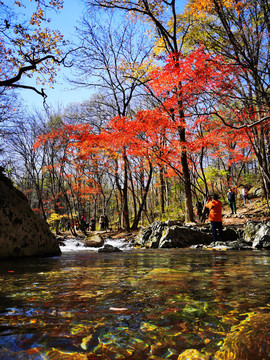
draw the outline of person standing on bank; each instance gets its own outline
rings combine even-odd
[[[200,220],[201,220],[203,211],[203,204],[199,199],[196,204],[197,214],[197,215],[199,219]]]
[[[214,196],[209,198],[206,204],[205,203],[205,207],[209,209],[209,218],[211,225],[213,240],[216,242],[218,240],[217,231],[222,242],[224,240],[223,236],[222,227],[222,203],[217,199],[219,198],[217,194],[214,194]]]
[[[100,229],[102,232],[105,228],[105,220],[104,215],[101,215],[99,221],[100,225]]]
[[[245,185],[242,190],[242,196],[244,204],[245,206],[247,199],[251,205],[251,201],[248,194],[249,191],[247,187]]]
[[[104,229],[107,230],[108,230],[109,226],[109,220],[107,214],[104,214]]]
[[[91,218],[90,223],[90,229],[91,231],[95,231],[96,229],[96,223],[95,218]]]
[[[231,214],[236,214],[236,195],[234,191],[230,188],[229,189],[227,193],[227,198],[229,205],[231,209]]]

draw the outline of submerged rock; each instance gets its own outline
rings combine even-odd
[[[122,252],[122,250],[117,247],[115,247],[109,244],[105,244],[104,247],[99,249],[98,252]]]
[[[223,345],[220,350],[216,354],[216,359],[242,359],[270,359],[270,339],[269,335],[270,329],[270,314],[264,313],[250,313],[247,318],[235,326],[233,326],[230,332],[226,337]]]
[[[211,358],[209,355],[205,354],[204,354],[198,350],[194,349],[188,349],[183,352],[183,353],[178,356],[177,360],[211,360]]]
[[[248,243],[241,240],[235,240],[233,241],[223,242],[221,241],[213,242],[210,244],[205,246],[201,245],[200,246],[199,248],[205,249],[220,250],[252,250],[252,243]]]
[[[33,256],[51,256],[60,255],[61,252],[56,238],[49,228],[48,224],[32,211],[26,197],[11,184],[13,183],[0,172],[0,258]]]

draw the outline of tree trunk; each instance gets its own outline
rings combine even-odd
[[[181,160],[183,175],[184,180],[185,196],[185,222],[194,222],[193,202],[192,197],[191,184],[189,166],[188,168],[187,154],[185,150],[183,150],[181,156]]]
[[[124,151],[123,155],[124,165],[124,177],[123,196],[123,226],[125,230],[129,231],[130,229],[129,217],[128,198],[128,160],[126,155]]]
[[[140,220],[142,212],[144,209],[146,202],[147,196],[150,186],[152,178],[153,169],[151,163],[150,165],[150,172],[148,178],[148,180],[146,186],[144,190],[144,194],[141,201],[137,215],[134,220],[132,227],[132,230],[134,230],[138,228],[138,224]]]
[[[116,181],[116,185],[120,195],[121,203],[120,205],[121,209],[121,227],[128,231],[130,230],[129,216],[128,199],[128,160],[124,149],[123,151],[124,172],[124,181],[123,188],[122,188],[119,180],[118,171],[118,164],[116,161],[116,175],[115,179]]]
[[[269,199],[270,195],[270,171],[269,167],[270,167],[268,154],[266,150],[268,146],[267,141],[269,141],[265,137],[264,131],[262,130],[258,132],[255,128],[253,131],[253,141],[251,140],[252,145],[258,162],[259,168],[266,193],[266,199]]]
[[[165,212],[165,184],[163,172],[163,168],[161,167],[159,167],[160,185],[160,208],[161,214],[162,216]]]
[[[186,149],[184,146],[185,142],[186,144],[185,132],[185,128],[183,127],[178,127],[178,131],[180,140],[182,145],[181,160],[182,170],[184,183],[185,193],[185,222],[195,222],[194,218],[193,203],[192,196],[191,183],[190,172],[188,164],[187,153]],[[183,111],[181,109],[180,111],[181,117],[184,119]]]

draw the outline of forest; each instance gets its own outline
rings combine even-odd
[[[53,226],[60,226],[68,220],[73,225],[82,215],[88,223],[92,217],[98,221],[101,214],[108,214],[111,227],[128,230],[134,229],[157,220],[180,219],[188,223],[195,220],[196,202],[205,200],[210,194],[217,193],[225,203],[228,188],[239,189],[243,186],[261,188],[264,202],[269,204],[270,186],[270,99],[269,95],[270,59],[270,4],[268,0],[189,0],[182,9],[178,0],[81,0],[85,5],[80,24],[75,28],[77,43],[71,43],[56,29],[50,28],[49,11],[61,12],[66,0],[20,0],[0,2],[1,21],[0,52],[1,59],[0,76],[0,168],[28,198],[33,210]],[[57,82],[57,72],[60,67],[70,67],[72,72],[68,81],[72,86],[89,89],[89,100],[59,108],[48,107],[46,89]],[[44,104],[43,110],[25,111],[20,98],[21,91],[36,92]],[[22,16],[22,10],[30,6],[29,17]]]

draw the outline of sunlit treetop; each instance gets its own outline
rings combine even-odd
[[[223,7],[224,7],[230,10],[236,11],[238,13],[242,11],[247,5],[248,7],[248,2],[246,1],[228,0],[189,0],[186,6],[186,11],[187,13],[191,13],[196,17],[204,17],[210,14],[214,14],[218,6]]]
[[[176,14],[174,18],[170,17],[166,22],[166,26],[169,36],[174,37],[177,44],[176,48],[183,52],[184,50],[184,46],[186,42],[186,38],[190,31],[190,27],[189,23],[190,19],[190,15],[188,14],[178,13],[180,14]],[[167,55],[168,51],[165,41],[164,37],[157,37],[154,45],[153,52],[155,55],[162,56]]]

